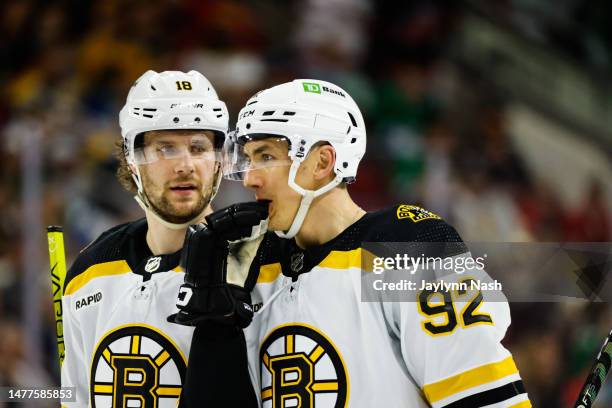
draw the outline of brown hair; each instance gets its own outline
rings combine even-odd
[[[132,172],[127,162],[124,151],[124,144],[123,139],[118,139],[115,143],[115,148],[113,153],[118,162],[118,167],[116,173],[117,178],[122,187],[131,193],[136,194],[138,190],[136,185],[132,177]]]

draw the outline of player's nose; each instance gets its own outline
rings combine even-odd
[[[195,170],[195,166],[194,159],[188,154],[180,157],[176,159],[175,165],[175,169],[176,173],[183,174],[192,174]]]
[[[255,170],[250,169],[245,171],[243,181],[243,185],[248,188],[257,189],[261,187],[263,183],[263,181],[262,177],[257,173],[260,173],[256,170]]]

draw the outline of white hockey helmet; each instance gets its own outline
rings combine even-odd
[[[312,200],[344,182],[349,184],[355,180],[359,163],[365,154],[366,144],[366,129],[360,109],[348,93],[336,85],[324,81],[308,79],[298,79],[259,92],[249,100],[239,114],[235,132],[226,139],[224,173],[227,179],[241,180],[251,165],[242,152],[243,145],[250,140],[274,137],[281,137],[289,141],[289,157],[292,161],[288,180],[289,186],[302,196],[300,207],[288,232],[276,232],[280,237],[289,238],[295,236],[300,229]],[[327,142],[334,148],[336,156],[335,169],[335,177],[331,182],[315,191],[303,189],[295,181],[298,168],[313,146],[320,142]]]
[[[200,73],[193,70],[186,73],[179,71],[165,71],[160,73],[149,70],[136,80],[128,94],[125,106],[121,109],[119,119],[124,146],[124,154],[128,163],[134,166],[135,170],[132,175],[138,189],[136,199],[144,210],[150,212],[164,224],[171,228],[183,228],[201,217],[182,224],[175,224],[165,221],[151,207],[143,188],[135,153],[135,144],[139,142],[139,135],[151,130],[181,130],[185,129],[202,130],[209,130],[214,133],[215,147],[221,150],[228,130],[229,116],[225,103],[219,99],[215,90],[209,81]],[[213,198],[216,193],[222,174],[220,169],[216,172],[213,190]]]

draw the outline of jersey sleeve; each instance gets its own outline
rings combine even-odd
[[[492,322],[482,322],[470,325],[466,325],[461,314],[468,306],[469,302],[453,302],[452,311],[456,317],[450,317],[445,313],[434,316],[424,314],[418,302],[388,303],[385,306],[392,322],[392,331],[397,337],[400,343],[402,357],[409,372],[422,391],[426,400],[433,408],[472,406],[489,405],[497,407],[531,407],[517,368],[511,354],[501,343],[510,321],[508,305],[500,301],[482,304],[478,309],[478,316],[488,316]],[[456,319],[452,325],[447,324]]]
[[[408,223],[409,233],[402,233],[400,224],[396,223],[395,240],[406,242],[440,242],[448,245],[433,246],[432,258],[441,260],[439,264],[428,262],[428,266],[414,275],[415,288],[410,298],[400,302],[383,301],[383,308],[389,331],[399,342],[403,362],[414,381],[420,388],[426,401],[434,408],[450,408],[480,406],[524,408],[531,405],[512,355],[501,343],[511,322],[509,305],[499,286],[485,272],[486,265],[465,261],[473,258],[468,249],[453,228],[441,219],[432,217],[415,223]],[[460,269],[451,267],[446,270],[447,265],[463,265]]]
[[[74,387],[76,399],[72,402],[62,401],[62,406],[69,407],[86,407],[88,404],[88,385],[87,380],[88,376],[86,371],[88,362],[84,352],[82,336],[78,322],[71,310],[71,295],[65,295],[62,297],[63,319],[63,330],[65,346],[65,357],[61,369],[61,387]]]

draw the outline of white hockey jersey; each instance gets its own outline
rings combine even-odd
[[[281,240],[272,234],[266,236],[251,267],[259,269],[259,276],[252,297],[256,313],[253,323],[245,330],[251,376],[264,408],[299,407],[327,408],[332,407],[368,408],[379,407],[531,407],[512,355],[500,343],[510,323],[509,307],[505,299],[488,302],[488,296],[478,298],[478,291],[415,290],[413,301],[396,302],[384,300],[362,301],[362,285],[370,283],[374,276],[363,267],[363,242],[446,242],[456,249],[464,246],[454,229],[433,214],[417,207],[403,205],[366,215],[330,242],[318,247],[302,250],[291,240]],[[477,279],[485,273],[469,275]]]
[[[67,275],[62,302],[65,346],[65,358],[61,370],[62,387],[76,387],[76,402],[63,401],[62,405],[72,407],[121,407],[128,406],[157,407],[177,407],[184,378],[193,329],[167,322],[167,316],[177,311],[175,304],[179,286],[183,283],[184,274],[179,267],[180,252],[171,255],[153,256],[146,245],[145,236],[147,228],[145,219],[110,229],[81,253]]]

